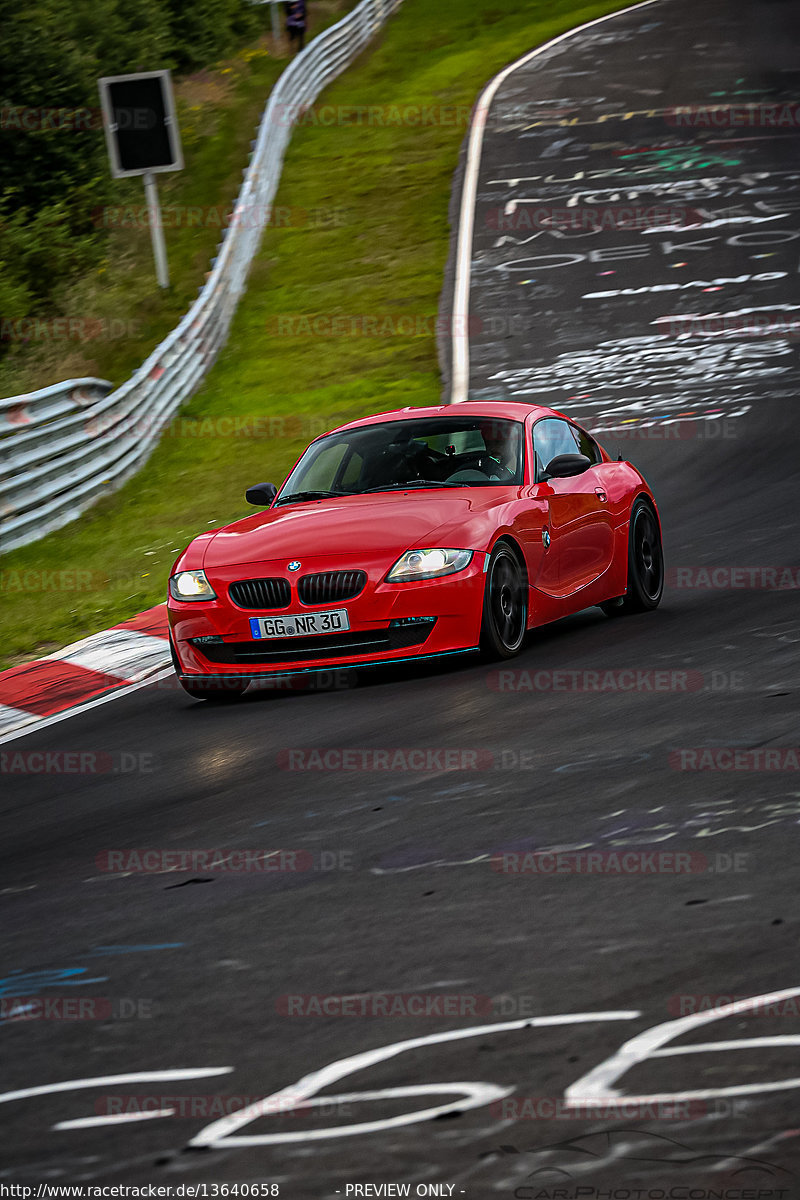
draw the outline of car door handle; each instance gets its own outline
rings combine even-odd
[[[607,500],[607,493],[600,487],[595,488],[595,493],[601,502],[605,503]]]

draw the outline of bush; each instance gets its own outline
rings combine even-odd
[[[98,77],[164,68],[190,69],[209,64],[263,27],[265,7],[254,8],[243,0],[91,0],[3,0],[3,32],[0,41],[0,134],[3,146],[0,177],[0,317],[18,318],[52,305],[59,286],[101,258],[107,233],[97,226],[94,213],[110,200],[111,184],[99,112]]]

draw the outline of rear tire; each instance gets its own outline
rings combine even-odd
[[[658,607],[663,594],[664,576],[663,550],[658,519],[652,505],[642,496],[633,503],[629,526],[627,588],[625,596],[605,602],[600,606],[607,616],[614,617],[653,610]]]
[[[507,659],[516,655],[522,646],[527,628],[528,603],[525,573],[512,549],[505,543],[500,543],[492,553],[488,567],[485,587],[480,645],[485,656],[494,659]]]

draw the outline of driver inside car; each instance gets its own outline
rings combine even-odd
[[[497,422],[489,420],[480,424],[479,431],[483,438],[486,450],[484,469],[489,478],[495,479],[499,482],[511,482],[516,476],[519,452],[519,431],[515,426],[511,426],[506,422]]]

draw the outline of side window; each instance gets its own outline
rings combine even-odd
[[[601,463],[602,459],[602,455],[596,442],[584,431],[574,426],[570,427],[577,442],[578,452],[588,457],[593,464]]]
[[[538,479],[552,459],[562,454],[574,454],[578,452],[577,442],[570,426],[566,421],[554,418],[545,418],[537,423],[533,429],[534,460],[536,469],[536,478]]]

